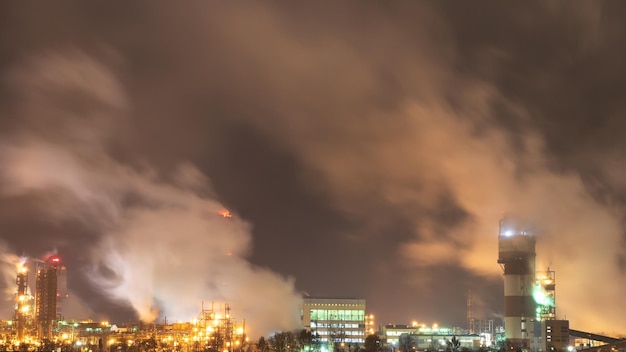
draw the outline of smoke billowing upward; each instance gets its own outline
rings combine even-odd
[[[575,329],[610,332],[625,331],[620,291],[626,282],[626,246],[623,223],[626,190],[623,141],[626,81],[623,15],[626,10],[620,3],[535,2],[518,7],[491,2],[484,4],[443,2],[242,4],[235,3],[144,6],[139,4],[82,4],[64,12],[53,6],[36,12],[26,4],[11,6],[11,16],[0,22],[0,48],[11,55],[1,63],[2,135],[0,142],[0,229],[3,233],[38,232],[29,245],[16,235],[6,237],[8,247],[42,252],[56,246],[86,268],[81,274],[112,298],[130,304],[144,319],[197,313],[201,300],[226,300],[251,323],[256,319],[270,330],[294,325],[297,302],[295,287],[312,295],[364,297],[380,323],[401,323],[414,320],[464,325],[468,289],[485,317],[502,315],[502,284],[497,259],[498,220],[507,212],[531,220],[537,229],[537,270],[555,270],[557,317],[567,317]],[[217,214],[224,207],[219,198],[240,215],[226,220]],[[600,290],[589,287],[590,278],[603,284]],[[3,37],[1,33],[18,33],[19,40]]]
[[[207,181],[191,164],[183,164],[170,175],[158,175],[115,160],[107,152],[107,141],[128,110],[124,91],[112,72],[103,64],[77,50],[39,57],[16,69],[11,79],[17,98],[17,115],[25,121],[0,146],[0,158],[4,166],[0,175],[3,181],[2,194],[8,198],[40,193],[46,196],[39,213],[56,221],[66,222],[79,221],[99,235],[86,250],[91,262],[85,276],[109,296],[123,304],[129,304],[143,321],[154,321],[160,316],[187,321],[199,314],[203,301],[228,302],[243,316],[256,322],[251,331],[259,333],[296,327],[299,296],[294,290],[293,283],[268,270],[255,267],[245,260],[250,248],[250,226],[238,217],[225,218],[219,213],[225,207],[212,197]],[[261,304],[269,299],[281,301],[281,306]]]
[[[19,265],[21,261],[19,257],[10,252],[4,243],[0,243],[0,273],[2,280],[3,294],[1,298],[2,305],[0,309],[0,313],[3,316],[11,316],[13,313],[12,309],[15,291],[15,278]]]

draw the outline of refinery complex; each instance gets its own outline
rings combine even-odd
[[[375,349],[388,352],[485,350],[546,352],[561,351],[618,352],[626,349],[626,340],[572,329],[568,321],[557,318],[556,275],[552,269],[538,270],[535,266],[535,230],[525,222],[505,217],[499,223],[497,264],[502,267],[504,295],[503,319],[478,319],[473,316],[471,293],[467,295],[467,326],[451,328],[420,323],[377,325],[373,314],[367,310],[365,299],[304,297],[300,313],[301,328],[314,337],[305,345],[299,345],[300,350],[326,352],[339,351],[344,352],[365,351],[367,340],[374,336],[379,343]],[[119,324],[103,321],[81,320],[64,320],[63,305],[68,296],[66,269],[59,256],[53,255],[40,260],[24,260],[16,268],[14,315],[3,320],[0,329],[0,345],[4,350],[37,351],[197,351],[233,352],[242,351],[267,351],[267,346],[262,346],[246,334],[246,320],[232,318],[230,305],[199,302],[198,315],[189,322],[171,322]],[[34,281],[34,293],[30,288],[30,280]]]

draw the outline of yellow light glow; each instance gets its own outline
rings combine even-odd
[[[227,209],[223,209],[219,211],[218,214],[225,218],[231,218],[232,216],[232,215]]]

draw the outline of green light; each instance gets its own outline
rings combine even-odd
[[[533,288],[533,293],[532,291],[533,298],[538,305],[543,306],[547,306],[551,307],[555,306],[554,298],[546,294],[541,285],[536,284]]]

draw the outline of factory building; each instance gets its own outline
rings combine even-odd
[[[401,335],[399,340],[401,345],[397,350],[426,351],[449,351],[454,349],[457,350],[478,350],[483,344],[481,336],[473,334],[471,335],[467,334],[437,333],[433,334],[423,333],[418,333],[416,334],[405,334]],[[456,346],[454,346],[454,341],[456,341]]]
[[[459,328],[453,328],[441,327],[435,324],[431,327],[416,324],[410,325],[404,325],[390,324],[384,326],[382,333],[388,347],[393,351],[445,351],[452,347],[453,341],[457,342],[455,348],[460,349],[476,350],[481,347],[487,347],[489,346],[482,336],[468,332]]]
[[[508,347],[514,349],[530,349],[531,340],[534,336],[534,321],[537,313],[533,293],[536,279],[535,270],[535,238],[532,228],[521,222],[514,219],[505,218],[500,221],[499,232],[499,251],[498,262],[502,267],[504,274],[504,314],[505,340]]]
[[[418,333],[419,326],[413,325],[388,324],[383,327],[382,334],[387,344],[391,346],[396,350],[399,345],[399,340],[400,336],[407,334],[414,334]]]
[[[535,335],[533,341],[533,350],[538,352],[549,351],[565,351],[570,344],[570,340],[569,321],[565,320],[542,320],[535,322]]]
[[[363,344],[367,335],[374,332],[368,330],[373,329],[373,316],[366,316],[366,301],[362,299],[328,298],[313,298],[305,297],[303,300],[303,305],[301,313],[301,319],[303,326],[314,334],[318,334],[322,343],[328,345],[330,350],[347,348],[357,345]]]

